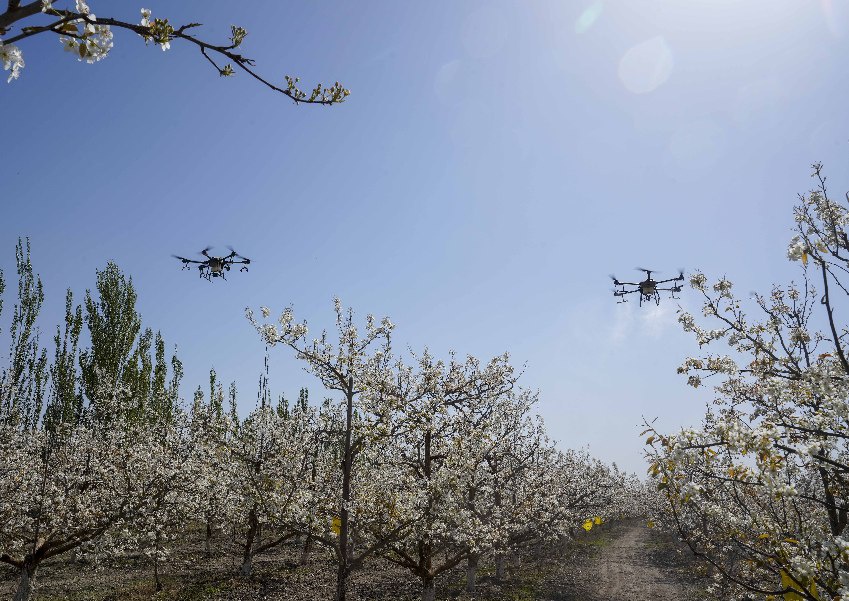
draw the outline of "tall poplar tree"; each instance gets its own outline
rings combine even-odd
[[[43,304],[44,294],[40,277],[34,275],[30,258],[30,245],[28,237],[25,246],[19,238],[16,248],[16,262],[18,277],[18,303],[14,307],[10,331],[11,340],[8,366],[0,372],[0,423],[26,428],[33,428],[38,423],[41,413],[48,376],[46,350],[41,348],[36,320]]]
[[[83,323],[82,310],[80,304],[73,310],[73,294],[70,288],[66,291],[65,322],[63,332],[58,325],[54,339],[55,348],[53,361],[50,367],[51,388],[44,419],[45,427],[53,433],[60,424],[77,422],[81,416],[83,408],[83,398],[77,366],[79,340]]]
[[[104,270],[97,272],[96,297],[87,289],[85,300],[85,320],[92,346],[80,353],[79,361],[82,378],[82,388],[90,407],[97,418],[107,421],[119,417],[133,421],[144,420],[150,421],[167,420],[172,416],[177,399],[177,391],[182,375],[182,366],[176,356],[172,357],[173,376],[170,386],[166,385],[167,371],[163,338],[160,331],[154,336],[151,328],[142,329],[142,319],[136,308],[137,295],[131,278],[126,278],[115,263],[109,262]]]

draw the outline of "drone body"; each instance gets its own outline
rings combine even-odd
[[[196,264],[199,272],[199,276],[210,281],[214,278],[219,277],[226,280],[224,273],[229,271],[232,265],[239,264],[243,265],[239,271],[248,271],[247,265],[251,262],[249,259],[238,254],[232,247],[227,247],[231,251],[228,255],[221,257],[212,256],[207,253],[213,247],[208,247],[200,252],[207,259],[203,260],[194,260],[175,255],[172,256],[182,261],[184,270],[189,268],[191,264]]]
[[[613,292],[614,296],[621,299],[619,302],[627,302],[626,295],[638,293],[640,307],[643,301],[649,302],[653,299],[658,306],[660,302],[660,292],[665,291],[669,291],[672,298],[679,298],[674,295],[682,291],[680,283],[685,279],[682,270],[677,277],[658,281],[654,280],[651,276],[653,270],[638,268],[637,269],[646,273],[646,278],[638,283],[626,282],[621,282],[614,276],[610,276],[613,280],[614,284],[617,288]],[[672,283],[671,287],[662,287],[663,284],[669,284]],[[633,289],[628,289],[629,286],[633,286]]]

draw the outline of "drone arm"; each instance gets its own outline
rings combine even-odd
[[[206,263],[202,261],[198,261],[190,259],[175,255],[171,256],[180,260],[185,264],[191,263],[195,263],[199,264],[204,263]]]

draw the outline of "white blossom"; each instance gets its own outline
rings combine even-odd
[[[797,261],[802,260],[803,256],[807,253],[807,247],[800,236],[796,235],[791,240],[788,246],[787,255],[788,259],[792,261]]]
[[[8,84],[14,79],[18,78],[20,74],[20,70],[25,66],[21,50],[16,46],[12,44],[4,44],[0,38],[0,62],[1,60],[5,71],[10,71],[7,81]]]

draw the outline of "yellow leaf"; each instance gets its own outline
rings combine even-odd
[[[334,517],[332,520],[332,531],[337,535],[339,535],[341,531],[341,519],[338,517]]]
[[[593,521],[595,525],[601,525],[603,522],[602,518],[599,516],[595,516]]]
[[[647,523],[647,527],[650,528],[650,529],[655,527],[655,522],[651,520],[650,519]]]
[[[769,534],[765,533],[763,533],[758,536],[759,539],[765,539],[769,538]]]
[[[802,255],[801,259],[802,258],[803,265],[806,266],[808,261],[808,253],[805,251],[803,251]]]
[[[798,592],[789,592],[784,594],[785,601],[804,601],[805,598],[800,590],[799,585],[795,583],[788,573],[781,569],[781,583],[783,587],[791,589]],[[807,592],[816,599],[819,599],[815,582],[810,587]]]
[[[582,526],[584,530],[588,532],[592,529],[593,525],[593,521],[589,519],[588,519],[586,520],[585,520]]]

